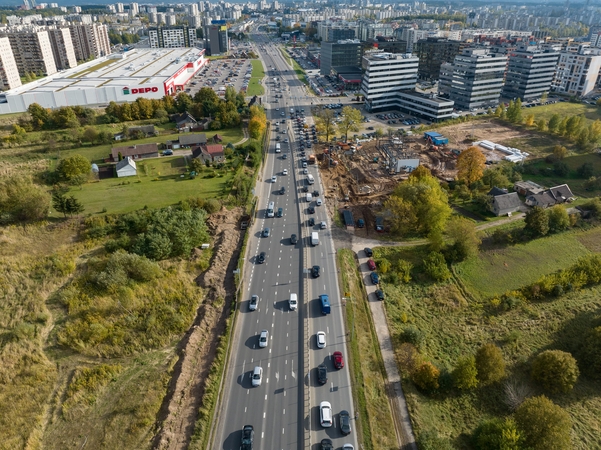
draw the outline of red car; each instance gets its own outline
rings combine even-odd
[[[369,270],[373,271],[376,270],[376,265],[375,261],[374,261],[370,259],[370,260],[367,261],[367,263]]]
[[[334,365],[336,369],[342,369],[344,366],[344,359],[342,353],[338,351],[337,351],[333,353]]]

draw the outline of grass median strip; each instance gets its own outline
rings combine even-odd
[[[384,366],[373,324],[371,314],[362,281],[352,251],[346,249],[338,250],[337,258],[341,276],[341,291],[348,299],[344,308],[346,324],[350,334],[349,355],[349,366],[355,406],[355,411],[360,415],[356,427],[359,442],[363,444],[361,448],[366,450],[377,448],[394,448],[398,445],[386,391],[385,374]]]

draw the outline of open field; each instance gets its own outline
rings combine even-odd
[[[261,83],[265,75],[263,64],[261,60],[251,60],[252,67],[253,67],[246,95],[249,96],[260,95],[264,95],[264,88]]]
[[[581,103],[559,102],[554,104],[546,105],[525,109],[523,112],[524,116],[529,114],[533,114],[537,120],[542,118],[548,121],[553,114],[558,114],[562,117],[577,115],[583,115],[589,123],[599,119],[601,119],[601,108],[591,105]]]
[[[601,311],[601,290],[599,286],[568,294],[556,299],[534,303],[524,303],[508,311],[498,310],[492,312],[488,301],[491,296],[525,285],[545,274],[565,268],[586,253],[600,251],[601,229],[596,228],[585,231],[573,231],[502,249],[484,250],[479,257],[456,266],[454,279],[446,283],[432,283],[425,279],[419,266],[427,251],[426,247],[402,248],[374,248],[376,261],[384,257],[394,264],[400,258],[414,263],[413,280],[408,284],[389,284],[385,275],[382,286],[387,296],[386,304],[389,326],[398,357],[404,329],[411,324],[425,334],[419,349],[423,358],[439,367],[442,373],[452,370],[459,356],[473,354],[481,345],[491,342],[500,347],[507,364],[507,376],[525,383],[536,396],[543,393],[529,378],[531,357],[545,349],[560,349],[573,352],[582,336]],[[419,391],[408,378],[406,367],[398,359],[405,380],[403,385],[417,436],[428,430],[448,439],[458,449],[471,449],[470,435],[482,421],[494,417],[504,417],[510,414],[501,385],[495,384],[465,392],[453,390],[428,396]],[[572,435],[573,449],[582,450],[601,447],[599,410],[601,406],[599,383],[582,376],[569,394],[545,394],[569,413],[574,423]]]
[[[309,85],[305,71],[302,68],[294,59],[291,59],[294,70],[297,75],[298,79],[306,85]]]

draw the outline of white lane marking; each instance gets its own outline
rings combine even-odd
[[[265,395],[265,400],[267,400],[267,395]]]
[[[266,416],[266,412],[263,413],[263,418],[267,417]]]

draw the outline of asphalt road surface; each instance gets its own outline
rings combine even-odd
[[[232,352],[224,387],[223,404],[218,406],[219,415],[213,448],[232,450],[240,448],[242,426],[252,424],[255,430],[254,449],[266,450],[291,449],[319,449],[321,440],[327,438],[333,440],[335,449],[351,442],[358,450],[346,347],[347,336],[342,317],[343,303],[338,287],[334,245],[325,207],[306,202],[302,187],[307,183],[298,148],[298,135],[289,110],[305,110],[307,125],[313,124],[310,112],[312,97],[307,96],[304,86],[283,59],[279,49],[265,35],[255,34],[253,39],[268,74],[264,82],[266,92],[262,100],[272,124],[270,142],[263,175],[258,184],[256,193],[259,199],[258,218],[254,224],[248,244],[249,254],[243,281],[244,296],[232,342]],[[332,405],[334,424],[331,428],[322,428],[319,418],[319,403],[328,400]],[[340,410],[350,411],[352,430],[350,436],[342,436],[339,425]],[[263,368],[263,378],[260,387],[251,387],[251,375],[256,365]],[[323,386],[317,382],[317,366],[324,362],[328,369],[328,382]],[[331,354],[341,350],[345,359],[345,367],[339,371],[334,368]],[[318,298],[322,294],[328,294],[332,313],[323,316]],[[316,166],[308,165],[308,172],[314,176],[315,182],[310,191],[315,189],[324,194]],[[316,343],[317,331],[326,332],[326,348],[318,349]],[[261,330],[270,331],[267,348],[258,347]],[[295,312],[289,308],[289,299],[292,292],[298,295],[299,305]],[[249,301],[252,295],[258,295],[260,299],[256,311],[249,311]],[[314,264],[321,266],[321,276],[313,279],[309,271]],[[268,219],[266,210],[270,201],[275,203],[275,217]],[[310,238],[312,231],[319,232],[319,245],[311,247]],[[267,253],[265,263],[259,264],[256,259],[261,252]],[[281,153],[275,153],[276,136],[280,136]],[[290,241],[291,234],[296,234],[300,241],[294,246]],[[309,217],[315,217],[316,226],[308,226]],[[270,229],[269,237],[261,236],[265,227]],[[320,221],[327,221],[326,229],[319,228]],[[283,209],[283,217],[277,217],[278,207]],[[315,214],[308,214],[309,205],[315,208]],[[275,94],[283,94],[275,104]],[[274,131],[279,121],[280,133]],[[281,187],[285,188],[286,194],[279,193]]]

